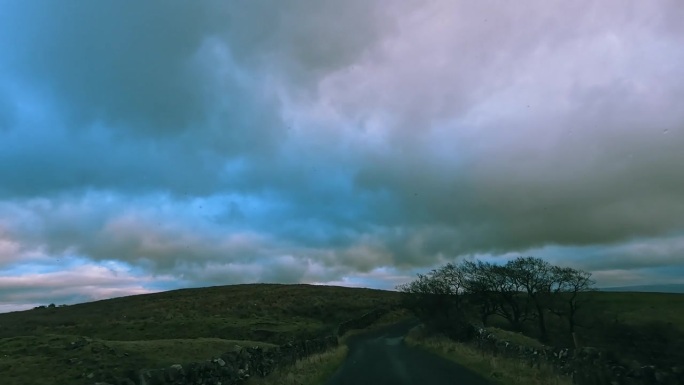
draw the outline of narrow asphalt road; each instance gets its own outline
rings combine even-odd
[[[453,362],[419,349],[407,346],[403,340],[410,329],[418,324],[416,321],[407,321],[366,334],[357,336],[349,341],[349,355],[343,364],[328,381],[326,385],[451,385],[492,385],[475,373]]]

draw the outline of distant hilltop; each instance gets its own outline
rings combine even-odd
[[[600,291],[621,292],[642,292],[665,293],[679,293],[684,294],[684,284],[662,284],[658,285],[643,285],[629,286],[613,287],[599,288]]]

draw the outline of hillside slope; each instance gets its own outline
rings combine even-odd
[[[253,284],[187,289],[117,298],[63,307],[52,307],[0,314],[0,370],[4,384],[13,385],[89,384],[108,375],[125,376],[132,370],[163,367],[178,363],[202,361],[242,346],[267,346],[334,333],[340,323],[378,308],[394,307],[399,301],[400,293],[378,290],[306,285]]]
[[[399,293],[379,290],[307,285],[251,284],[187,289],[117,298],[62,307],[38,309],[0,314],[0,338],[19,336],[54,334],[88,336],[94,338],[123,341],[180,338],[217,338],[252,340],[280,343],[292,338],[314,335],[334,329],[340,322],[360,315],[376,307],[396,304],[399,300]]]

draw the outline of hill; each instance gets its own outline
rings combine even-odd
[[[0,314],[0,338],[25,335],[62,334],[116,340],[144,340],[174,338],[213,338],[242,339],[281,343],[293,338],[304,337],[332,330],[342,321],[362,314],[375,307],[398,303],[399,293],[379,290],[328,286],[263,284],[239,285],[186,289],[116,298],[62,307],[46,308]]]
[[[643,285],[631,286],[609,287],[599,289],[600,291],[615,292],[634,292],[657,293],[673,293],[684,294],[684,284],[664,284],[660,285]]]
[[[340,322],[357,317],[379,307],[393,307],[399,303],[400,294],[395,292],[357,288],[305,285],[251,284],[187,289],[117,298],[62,307],[52,307],[0,314],[0,371],[3,375],[3,384],[92,384],[88,377],[90,373],[122,372],[143,367],[161,367],[181,362],[200,361],[239,346],[267,346],[334,333]],[[88,349],[73,349],[86,345]]]

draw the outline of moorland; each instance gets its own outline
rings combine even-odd
[[[250,284],[186,289],[116,298],[67,306],[48,305],[30,310],[0,314],[0,371],[5,385],[42,384],[93,384],[92,372],[96,378],[104,373],[119,374],[135,369],[163,367],[180,362],[200,361],[240,347],[255,346],[270,347],[290,341],[334,334],[340,323],[379,308],[397,309],[406,304],[404,293],[369,289],[306,285]],[[684,294],[591,291],[582,293],[582,308],[578,315],[576,332],[586,345],[617,351],[623,356],[639,361],[654,361],[671,366],[683,359],[682,350],[684,331]],[[549,314],[548,323],[549,344],[569,346],[573,343],[561,318]],[[521,324],[521,338],[539,338],[535,321],[531,319]],[[493,314],[488,322],[492,330],[511,328],[507,320]],[[88,341],[88,350],[70,349],[70,347]],[[473,312],[470,319],[477,320],[477,314]]]
[[[49,305],[30,310],[0,314],[0,370],[3,385],[91,384],[106,373],[117,376],[134,369],[163,367],[182,362],[202,361],[237,347],[256,346],[267,347],[291,341],[333,334],[340,323],[381,307],[393,307],[399,303],[400,294],[396,292],[357,288],[305,285],[252,284],[185,289],[124,297],[66,306]],[[86,341],[90,349],[69,349]]]

